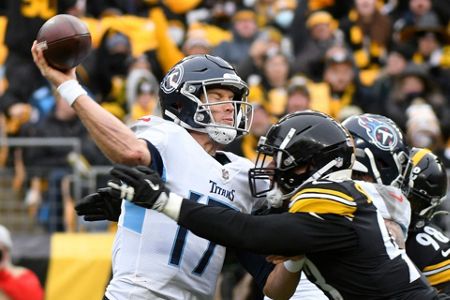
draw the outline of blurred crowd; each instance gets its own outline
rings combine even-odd
[[[74,230],[70,175],[75,164],[84,167],[109,164],[67,103],[59,100],[54,88],[45,81],[33,63],[30,48],[41,25],[53,15],[63,13],[75,15],[83,20],[91,32],[93,49],[89,56],[77,69],[77,76],[84,87],[103,107],[128,124],[147,114],[158,114],[158,98],[159,82],[172,65],[187,55],[207,53],[220,56],[236,67],[238,73],[250,86],[249,100],[256,106],[251,133],[227,145],[226,149],[254,160],[258,138],[265,133],[268,127],[286,113],[308,109],[320,110],[340,120],[353,115],[367,112],[385,115],[394,120],[405,132],[411,146],[430,148],[450,168],[450,17],[450,1],[446,0],[234,0],[106,0],[88,1],[84,0],[30,1],[7,0],[0,2],[0,137],[78,137],[82,141],[80,153],[75,153],[71,147],[7,147],[4,142],[0,148],[0,166],[11,166],[15,169],[14,188],[23,191],[30,215],[40,220],[49,232]],[[52,216],[57,222],[47,223]]]
[[[111,164],[93,142],[73,110],[42,77],[32,60],[30,49],[41,25],[54,15],[63,13],[77,16],[85,22],[91,32],[93,49],[89,56],[77,69],[78,79],[94,99],[118,118],[129,124],[148,114],[159,114],[158,105],[159,83],[165,73],[184,56],[207,53],[220,56],[231,63],[250,88],[249,98],[255,108],[252,131],[226,146],[227,150],[254,160],[259,137],[284,114],[300,110],[313,109],[327,113],[339,120],[361,113],[382,114],[394,120],[405,132],[410,146],[431,148],[450,169],[450,9],[450,0],[165,0],[0,0],[0,141],[0,168],[7,167],[14,170],[13,189],[22,195],[29,214],[47,232],[72,231],[93,229],[75,218],[73,207],[74,192],[73,173],[76,167],[79,173],[89,172],[91,166],[102,166]],[[221,295],[244,294],[239,289],[252,290],[250,278],[229,255],[219,286]],[[76,152],[72,146],[37,145],[32,147],[7,146],[10,137],[27,138],[78,138],[82,145]],[[8,235],[6,251],[12,246]]]

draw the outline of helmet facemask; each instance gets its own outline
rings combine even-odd
[[[396,153],[392,153],[392,160],[391,162],[387,162],[380,158],[375,157],[375,156],[369,148],[362,149],[357,149],[356,153],[356,157],[359,163],[365,167],[367,171],[366,171],[373,179],[375,183],[394,186],[399,188],[402,184],[404,180],[404,173],[406,164],[408,160],[408,155],[403,151]],[[396,176],[392,178],[389,178],[389,175]],[[392,162],[395,164],[393,167]],[[357,169],[356,171],[362,171]]]
[[[321,178],[327,178],[331,175],[349,178],[351,166],[354,160],[354,148],[353,141],[345,129],[327,115],[312,111],[304,111],[287,115],[276,124],[271,127],[266,135],[260,138],[257,150],[258,154],[255,167],[249,170],[249,177],[252,195],[256,197],[267,196],[269,203],[291,199],[305,184]],[[262,179],[271,181],[270,187],[261,190],[257,190],[256,182]]]
[[[431,220],[437,214],[443,213],[436,211],[439,205],[446,199],[447,183],[447,178],[445,168],[439,160],[430,150],[426,149],[413,148],[411,151],[411,156],[403,174],[405,179],[401,187],[403,192],[410,201],[413,212],[420,217]]]
[[[258,153],[254,168],[250,169],[249,174],[249,178],[252,195],[255,197],[262,197],[266,196],[270,205],[274,207],[280,207],[283,201],[291,198],[307,183],[320,178],[342,167],[343,163],[342,158],[336,157],[325,164],[321,163],[312,155],[306,156],[299,160],[285,149],[296,132],[293,127],[278,147],[266,144],[267,138],[261,136],[258,146]],[[263,190],[257,190],[257,180],[266,180],[270,181],[270,186]],[[330,156],[333,156],[333,149],[330,149]]]
[[[189,129],[207,133],[216,142],[222,144],[227,144],[234,140],[236,136],[248,133],[252,122],[253,114],[253,107],[247,100],[248,89],[246,84],[238,78],[231,78],[227,79],[221,78],[198,81],[189,81],[181,88],[180,93],[198,105],[193,116],[193,121],[199,127],[183,126]],[[216,107],[229,104],[233,105],[233,124],[222,124],[215,121],[213,112]],[[209,102],[207,90],[213,88],[218,88],[230,90],[234,93],[234,99],[215,102]],[[199,98],[203,93],[204,99],[204,103]]]
[[[258,146],[258,150],[257,157],[255,163],[255,167],[249,170],[249,180],[251,192],[253,196],[258,198],[267,196],[265,195],[274,188],[276,168],[274,164],[272,163],[275,150],[274,148],[270,146],[265,144],[266,137],[262,136],[260,139]],[[262,186],[258,186],[259,181],[265,181],[270,182],[269,186]]]
[[[283,149],[284,143],[279,147],[266,144],[267,138],[263,136],[260,138],[258,146],[258,152],[255,164],[255,167],[249,170],[249,178],[252,195],[255,197],[266,197],[270,206],[275,207],[280,207],[285,199],[289,199],[285,195],[290,193],[295,188],[301,184],[302,178],[301,180],[302,175],[298,175],[294,173],[294,169],[298,166],[293,156]],[[263,180],[270,182],[269,187],[264,189],[258,189],[258,181]]]
[[[395,153],[393,153],[393,158],[395,163],[398,170],[398,176],[389,184],[392,186],[399,188],[402,186],[405,179],[404,174],[408,160],[409,160],[408,155],[406,152],[402,151]]]

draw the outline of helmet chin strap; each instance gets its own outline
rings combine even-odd
[[[233,141],[236,138],[237,134],[237,130],[234,128],[227,128],[219,127],[207,126],[206,128],[206,132],[207,132],[211,139],[218,143],[226,145]]]
[[[374,156],[370,149],[366,148],[365,147],[364,151],[369,159],[370,164],[371,166],[372,172],[374,176],[376,182],[380,184],[383,184],[381,177],[381,176],[376,165]]]

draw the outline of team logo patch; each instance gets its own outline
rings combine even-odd
[[[177,89],[183,77],[184,69],[180,66],[176,66],[178,67],[175,67],[166,75],[161,83],[161,89],[166,93],[170,93]]]
[[[398,142],[398,135],[393,127],[385,123],[379,121],[373,118],[367,117],[360,117],[358,120],[359,124],[365,129],[367,134],[375,145],[379,148],[383,150],[391,150],[395,148]]]

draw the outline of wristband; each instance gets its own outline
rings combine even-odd
[[[284,261],[283,264],[285,268],[285,269],[291,273],[296,273],[300,271],[303,267],[305,261],[304,257],[303,259],[297,260],[296,261],[290,260]]]
[[[163,205],[157,204],[155,203],[154,209],[163,213],[172,219],[176,221],[178,221],[179,216],[183,199],[182,197],[174,193],[170,192],[169,195],[168,199],[166,199],[164,204]]]
[[[79,96],[83,95],[87,95],[87,93],[85,89],[79,84],[77,80],[69,80],[62,83],[62,84],[57,87],[57,91],[66,102],[71,106],[73,105],[73,104]]]

